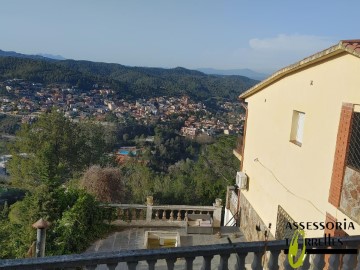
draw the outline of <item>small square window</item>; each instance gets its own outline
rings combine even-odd
[[[304,123],[305,119],[305,113],[293,110],[292,124],[290,137],[290,141],[299,146],[301,146],[303,142]]]

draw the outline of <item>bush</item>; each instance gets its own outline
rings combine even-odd
[[[126,198],[126,194],[124,182],[121,173],[119,169],[115,167],[110,167],[102,168],[96,165],[91,167],[87,170],[85,172],[80,182],[80,186],[86,190],[86,191],[95,196],[96,199],[102,202],[113,203],[119,203],[124,202]]]

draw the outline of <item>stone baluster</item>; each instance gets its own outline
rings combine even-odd
[[[312,254],[310,260],[310,270],[322,270],[324,268],[325,264],[324,258],[324,254]]]
[[[247,253],[237,253],[236,256],[236,260],[235,269],[240,270],[246,270],[245,265],[245,259],[247,255]]]
[[[126,222],[127,221],[129,221],[129,209],[124,209],[124,214]]]
[[[358,250],[358,254],[357,261],[357,263],[358,261],[357,266],[355,270],[360,270],[360,250]]]
[[[219,270],[228,270],[228,260],[230,256],[230,254],[220,254],[220,263],[218,269]]]
[[[344,254],[342,262],[343,262],[342,269],[345,270],[351,270],[355,269],[357,261],[356,256],[355,254]]]
[[[155,265],[157,261],[158,260],[147,260],[147,261],[149,268],[147,269],[151,270],[155,270]]]
[[[164,209],[162,213],[162,220],[166,220],[166,210]]]
[[[136,210],[137,209],[133,208],[129,211],[131,211],[130,214],[130,219],[133,220],[137,220],[137,215]]]
[[[279,268],[278,262],[278,258],[280,253],[280,250],[272,250],[274,251],[270,251],[270,255],[268,261],[268,270],[278,270]]]
[[[95,270],[97,266],[98,265],[86,265],[85,268],[87,270]]]
[[[170,220],[169,218],[170,221],[174,221],[174,214],[173,210],[171,210],[170,215]]]
[[[112,264],[107,264],[108,270],[115,270],[118,264],[119,263],[110,263]]]
[[[174,269],[174,265],[176,261],[176,258],[169,258],[167,259],[166,260],[167,265],[168,269],[168,270],[172,270]]]
[[[254,252],[254,257],[253,261],[251,265],[252,268],[250,269],[255,270],[260,270],[264,269],[262,267],[262,258],[263,252]]]
[[[306,255],[304,260],[303,265],[298,269],[304,270],[308,270],[310,267],[310,256],[308,255]]]
[[[181,217],[181,210],[178,210],[177,217],[177,221],[181,221],[182,220]]]
[[[185,257],[186,262],[185,263],[185,270],[192,270],[193,268],[193,262],[195,258],[196,257]]]
[[[338,270],[340,265],[340,254],[331,254],[328,260],[328,264],[329,266],[328,270]]]
[[[184,221],[188,221],[188,210],[186,210],[185,213]]]
[[[211,261],[213,258],[213,256],[204,256],[203,258],[203,262],[201,270],[211,270]]]
[[[145,215],[143,209],[140,209],[139,212],[139,218],[140,220],[144,220],[145,219]]]
[[[134,262],[127,262],[128,270],[136,270],[136,269],[138,262],[136,261]]]
[[[287,253],[284,261],[283,264],[283,269],[286,270],[293,270],[293,268],[294,267],[290,266],[288,258],[288,257]]]
[[[159,210],[156,210],[155,215],[155,220],[159,220]]]

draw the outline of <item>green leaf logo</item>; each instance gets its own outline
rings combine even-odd
[[[305,233],[303,230],[296,230],[292,238],[291,242],[289,246],[288,259],[290,266],[294,268],[294,269],[299,267],[303,265],[306,256],[306,252]],[[298,252],[298,243],[299,237],[300,235],[303,239],[303,245],[301,253],[296,262],[294,262]]]

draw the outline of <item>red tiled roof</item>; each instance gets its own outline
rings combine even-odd
[[[290,73],[329,57],[341,53],[346,52],[360,58],[360,38],[355,40],[342,40],[337,44],[329,48],[317,53],[310,56],[296,63],[279,70],[266,79],[262,81],[248,90],[243,93],[238,97],[241,99],[245,99],[260,91],[267,86],[276,81],[280,79],[286,75]]]
[[[347,48],[345,49],[350,50],[359,54],[360,54],[360,39],[358,40],[342,40],[341,42],[344,48]]]

